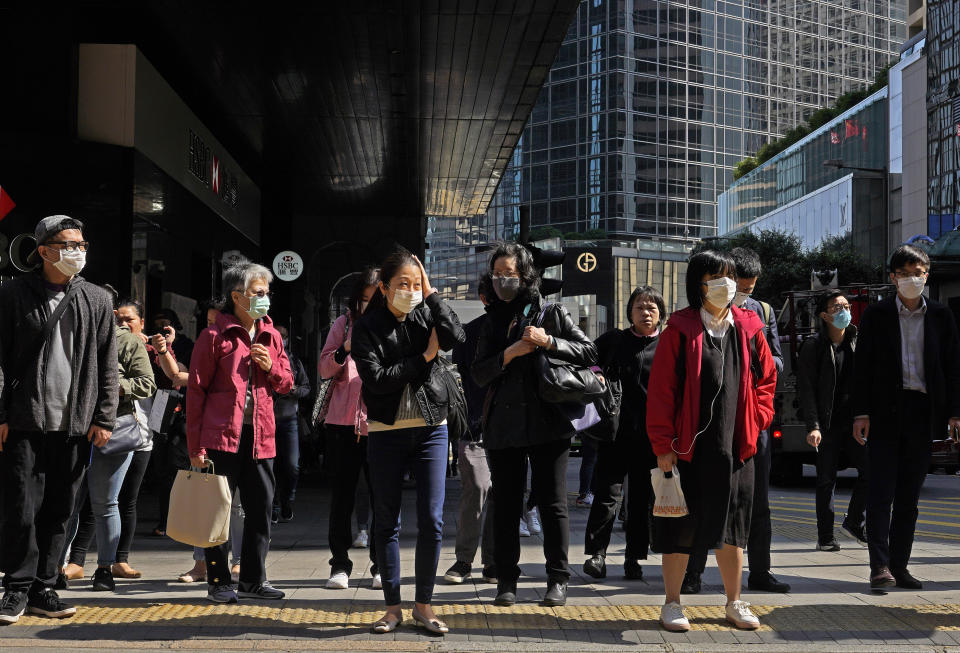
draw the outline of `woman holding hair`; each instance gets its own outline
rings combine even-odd
[[[569,572],[568,559],[569,532],[566,479],[570,443],[575,431],[570,421],[557,404],[544,401],[538,395],[539,372],[533,352],[541,349],[557,359],[585,367],[597,364],[596,347],[576,325],[562,304],[546,304],[539,292],[540,279],[529,251],[518,243],[505,243],[496,248],[489,262],[496,298],[488,312],[490,316],[481,332],[472,374],[477,385],[489,388],[483,432],[490,463],[495,521],[495,562],[498,573],[497,605],[514,605],[516,597],[520,552],[518,523],[523,515],[526,474],[525,458],[529,458],[532,477],[531,486],[541,518],[548,585],[543,604],[553,606],[565,604]]]
[[[244,260],[227,269],[223,276],[223,287],[228,299],[215,324],[201,333],[192,353],[187,395],[187,439],[191,466],[201,468],[214,464],[213,472],[227,477],[231,494],[238,488],[245,515],[238,589],[234,588],[228,565],[228,544],[205,549],[209,600],[219,603],[235,603],[239,598],[283,599],[284,593],[272,587],[266,578],[265,560],[269,545],[274,486],[275,426],[272,394],[286,394],[292,389],[293,379],[280,336],[267,316],[272,274],[266,267]]]
[[[661,553],[666,597],[659,621],[669,631],[687,631],[690,627],[680,604],[680,590],[690,552],[714,548],[727,597],[726,619],[740,629],[758,629],[759,621],[740,597],[743,554],[749,532],[754,483],[753,462],[758,434],[772,423],[776,368],[763,332],[763,323],[754,312],[731,305],[737,291],[735,263],[728,253],[706,250],[690,258],[685,285],[690,306],[673,314],[658,343],[648,388],[647,432],[659,467],[664,473],[678,471],[689,514],[678,518],[654,517],[654,550]]]
[[[328,540],[331,552],[331,573],[326,585],[327,589],[347,589],[353,565],[348,553],[352,543],[351,521],[361,471],[369,487],[370,477],[367,460],[367,412],[361,396],[362,382],[352,355],[352,337],[356,323],[366,310],[377,290],[378,270],[368,266],[357,275],[348,300],[348,311],[334,322],[320,355],[319,378],[333,379],[329,407],[325,420],[326,428],[333,441],[332,455],[334,474],[328,532]],[[382,589],[376,564],[375,547],[369,547],[374,589]]]
[[[649,285],[635,288],[629,297],[626,310],[630,327],[624,330],[614,329],[600,336],[596,341],[602,374],[609,380],[619,380],[623,392],[617,433],[613,442],[599,442],[595,478],[596,493],[587,523],[584,552],[590,557],[583,565],[584,572],[595,578],[606,578],[606,554],[616,517],[617,501],[622,495],[624,479],[629,476],[628,491],[630,516],[626,523],[626,548],[624,564],[624,577],[633,580],[643,579],[640,561],[646,559],[649,542],[649,507],[652,494],[649,469],[657,465],[646,430],[647,393],[651,369],[665,312],[664,300],[659,291]]]
[[[362,394],[368,416],[368,464],[372,479],[376,560],[380,570],[387,612],[372,628],[375,633],[391,633],[402,621],[400,598],[399,522],[404,469],[409,466],[417,480],[418,535],[416,549],[416,594],[413,620],[436,634],[448,632],[447,626],[435,616],[431,603],[441,545],[448,442],[446,419],[449,403],[443,369],[435,363],[440,349],[448,350],[466,337],[456,315],[431,286],[426,272],[418,258],[402,248],[390,255],[380,267],[379,292],[353,330],[352,355],[362,382]]]

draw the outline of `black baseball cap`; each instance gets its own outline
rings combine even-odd
[[[34,236],[38,247],[45,244],[54,236],[64,230],[76,228],[83,230],[84,226],[81,221],[66,215],[54,215],[45,217],[39,221],[35,229]],[[36,248],[27,256],[27,263],[32,265],[40,263],[40,257]]]

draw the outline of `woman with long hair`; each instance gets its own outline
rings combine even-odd
[[[763,333],[764,325],[756,313],[732,305],[737,290],[735,261],[728,253],[705,250],[690,258],[685,285],[690,306],[674,313],[659,340],[648,387],[647,431],[658,466],[665,474],[678,473],[689,514],[682,517],[654,517],[653,550],[661,554],[666,597],[659,621],[669,631],[686,631],[691,628],[680,604],[680,590],[690,553],[714,548],[727,597],[726,619],[740,629],[757,629],[760,622],[740,598],[743,554],[749,532],[754,490],[753,457],[759,432],[770,425],[773,415],[773,398],[776,381],[775,363]]]
[[[597,350],[560,303],[546,303],[539,293],[540,279],[529,251],[518,243],[505,243],[493,252],[490,262],[495,299],[479,339],[472,375],[478,386],[489,387],[483,433],[489,456],[495,512],[495,562],[498,574],[497,605],[514,605],[516,598],[520,551],[518,524],[524,512],[523,498],[526,482],[526,458],[530,461],[532,488],[541,518],[548,585],[543,604],[553,606],[564,605],[570,573],[568,563],[569,529],[566,476],[570,445],[575,429],[558,404],[542,400],[538,391],[540,372],[533,354],[539,349],[553,357],[582,367],[597,364]]]
[[[347,589],[353,565],[348,553],[352,543],[351,519],[354,508],[359,478],[362,472],[368,487],[371,481],[367,460],[367,413],[361,394],[362,382],[352,355],[352,338],[356,323],[364,313],[377,290],[378,270],[368,266],[357,275],[348,300],[348,311],[334,322],[320,355],[319,378],[333,379],[328,410],[324,421],[332,446],[333,475],[332,496],[329,518],[328,539],[331,555],[331,573],[326,585],[327,589]],[[369,548],[374,589],[381,588],[374,547]]]
[[[399,523],[404,470],[408,467],[416,477],[417,497],[416,593],[412,619],[432,632],[445,633],[449,628],[435,616],[431,603],[441,545],[448,443],[446,418],[450,404],[444,368],[436,360],[440,349],[448,350],[466,337],[455,313],[430,284],[426,270],[416,256],[399,248],[380,265],[379,291],[368,310],[356,324],[352,340],[352,352],[362,383],[362,394],[368,413],[368,461],[373,487],[375,545],[387,612],[372,628],[375,633],[391,633],[401,622]]]

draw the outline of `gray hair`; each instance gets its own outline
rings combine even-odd
[[[273,274],[268,268],[262,265],[243,259],[233,264],[224,270],[222,278],[222,289],[226,299],[226,304],[222,310],[226,313],[233,313],[234,307],[230,293],[234,291],[243,292],[255,281],[262,280],[269,284],[273,282]]]

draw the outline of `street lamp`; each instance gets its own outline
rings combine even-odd
[[[880,174],[883,182],[884,219],[883,241],[884,253],[884,264],[890,253],[889,249],[889,190],[888,186],[889,180],[889,175],[887,166],[877,168],[854,166],[845,164],[842,159],[830,159],[823,161],[823,167],[841,170],[849,170],[867,172]]]

